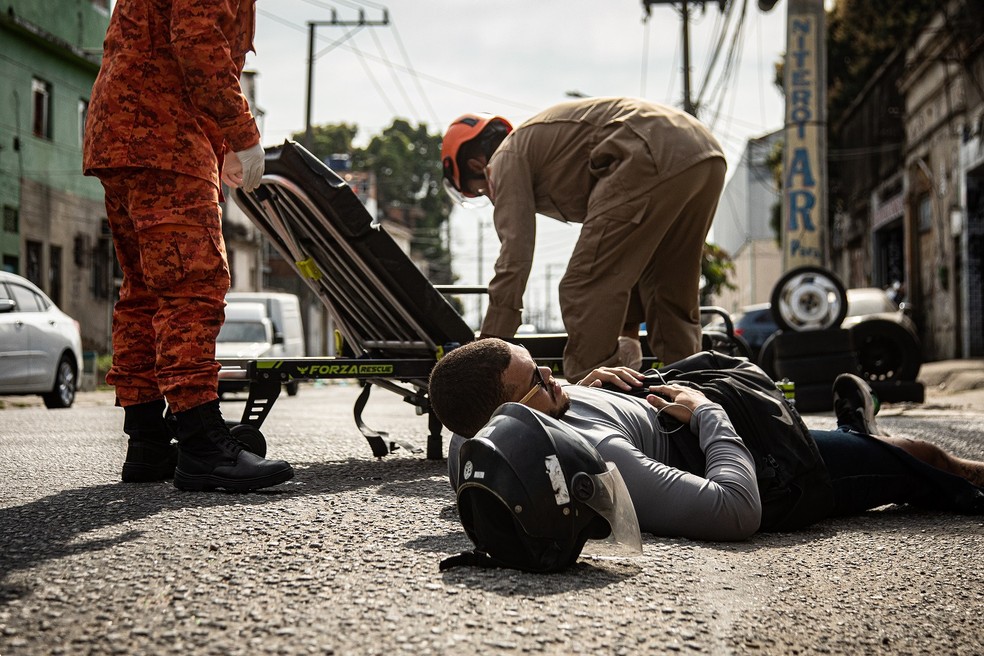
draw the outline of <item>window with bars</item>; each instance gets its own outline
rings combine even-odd
[[[19,233],[19,213],[17,208],[5,204],[3,208],[2,227],[2,231],[10,233]]]
[[[932,213],[931,198],[929,194],[925,194],[919,198],[917,207],[918,217],[918,224],[920,232],[924,232],[929,231],[932,227]]]
[[[51,84],[38,78],[32,79],[32,107],[33,113],[32,120],[33,132],[34,136],[47,139],[51,139],[52,135],[51,126],[51,109],[52,99]]]
[[[27,240],[25,244],[26,264],[25,277],[39,287],[43,288],[44,284],[42,278],[42,243],[35,241]]]
[[[57,305],[62,303],[62,250],[61,246],[49,245],[49,264],[48,273],[49,282],[47,290],[48,297]]]

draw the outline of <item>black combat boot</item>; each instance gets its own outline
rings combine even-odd
[[[178,462],[174,476],[174,487],[186,490],[208,490],[219,488],[236,491],[249,491],[276,485],[293,477],[293,469],[287,462],[279,460],[268,460],[248,451],[233,437],[221,414],[218,399],[185,411],[175,413],[179,446]]]
[[[151,482],[169,479],[173,477],[178,455],[177,447],[172,442],[172,435],[164,420],[165,402],[161,399],[155,401],[124,407],[124,431],[128,436],[128,448],[122,471],[122,482]]]

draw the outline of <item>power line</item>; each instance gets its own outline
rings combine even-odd
[[[411,100],[398,76],[394,68],[389,68],[393,82],[397,87],[404,101],[410,110],[415,120],[420,124],[420,116],[414,104]],[[386,54],[382,44],[376,32],[370,32],[380,56],[386,59]]]
[[[409,56],[397,29],[394,23],[392,29],[393,35],[399,49],[408,68],[412,73],[412,78],[423,101],[435,125],[439,127],[441,122],[429,100],[420,82],[420,79],[410,61]]]
[[[525,103],[501,97],[421,72],[415,69],[363,51],[349,44],[338,44],[341,49],[359,53],[368,60],[392,67],[398,70],[413,76],[422,81],[426,81],[439,86],[508,106],[527,111],[538,111],[540,108],[529,105]],[[268,11],[257,8],[257,14],[300,32],[308,32],[306,27],[280,17]],[[313,4],[316,0],[304,0]],[[325,40],[320,35],[315,38]]]

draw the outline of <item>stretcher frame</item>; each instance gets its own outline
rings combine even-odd
[[[374,456],[380,458],[401,447],[418,454],[423,449],[369,428],[361,418],[373,386],[398,394],[428,420],[427,459],[443,459],[442,425],[429,407],[427,392],[430,371],[445,352],[473,340],[476,336],[443,294],[482,293],[485,287],[433,286],[381,225],[368,212],[356,194],[341,177],[297,143],[287,141],[281,146],[267,151],[263,181],[255,191],[234,190],[234,200],[325,306],[340,336],[341,355],[328,357],[221,359],[220,380],[248,380],[248,398],[241,420],[233,426],[233,433],[249,445],[265,451],[265,441],[259,429],[270,412],[284,384],[299,380],[356,380],[363,388],[354,406],[355,423],[368,442]],[[566,334],[537,334],[513,340],[524,345],[538,363],[560,372]],[[656,365],[644,342],[644,369]],[[731,335],[729,316],[717,308],[702,309],[723,313]]]

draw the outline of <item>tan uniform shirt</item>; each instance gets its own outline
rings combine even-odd
[[[218,186],[219,159],[226,148],[239,152],[259,142],[259,133],[239,81],[246,53],[252,50],[255,21],[255,0],[118,0],[105,38],[103,63],[92,92],[83,147],[83,168],[86,173],[105,168],[132,167],[168,170],[206,179]]]
[[[489,161],[489,179],[494,210],[494,223],[501,245],[489,291],[490,305],[482,326],[482,333],[511,337],[521,322],[522,299],[531,268],[535,241],[535,213],[540,213],[560,221],[582,223],[598,216],[615,217],[626,202],[646,193],[661,182],[706,159],[724,156],[720,146],[704,125],[686,113],[667,106],[626,98],[595,98],[558,104],[531,118],[507,136]],[[625,219],[640,222],[649,218],[641,215]]]

